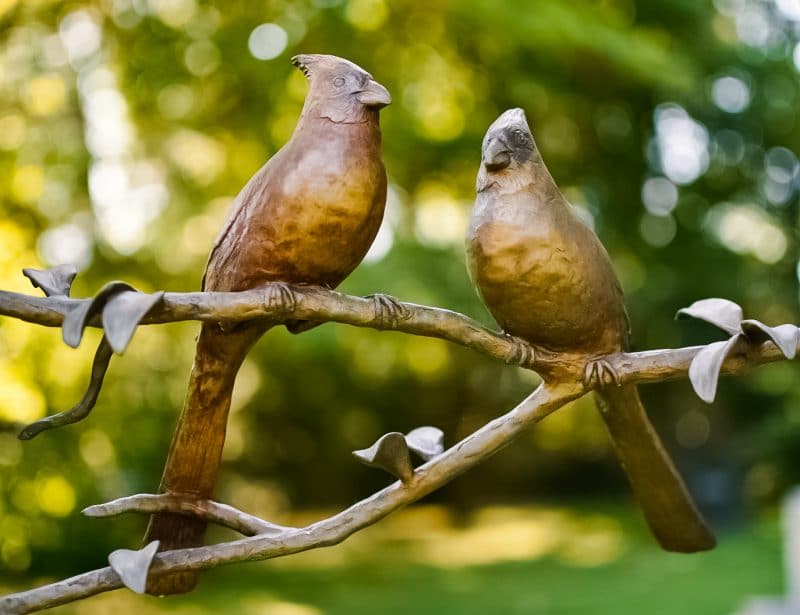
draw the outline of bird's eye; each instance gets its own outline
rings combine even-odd
[[[516,140],[521,141],[525,140],[525,135],[523,131],[519,129],[515,129],[513,133],[514,136]]]
[[[342,87],[345,83],[345,79],[342,77],[336,77],[333,82],[336,87]]]

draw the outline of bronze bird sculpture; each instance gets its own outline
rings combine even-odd
[[[489,310],[505,332],[538,347],[570,356],[586,364],[585,377],[609,383],[598,390],[599,406],[615,450],[653,534],[666,551],[693,552],[712,548],[716,543],[647,416],[634,385],[612,386],[616,374],[600,357],[627,348],[629,327],[622,291],[606,250],[592,230],[579,220],[560,191],[541,158],[522,109],[511,109],[502,114],[489,128],[483,141],[481,166],[477,178],[477,197],[467,232],[466,245],[470,274]]]
[[[234,201],[226,223],[210,253],[202,284],[204,291],[243,291],[271,282],[298,283],[336,287],[362,261],[382,222],[388,184],[381,154],[380,109],[392,102],[388,91],[355,63],[330,55],[298,55],[292,60],[310,82],[302,113],[291,139],[253,176]],[[163,492],[210,498],[219,468],[234,381],[247,352],[270,325],[263,323],[224,326],[214,322],[202,325],[186,399],[169,452],[160,487]],[[206,524],[198,519],[165,513],[152,516],[145,541],[161,540],[161,551],[201,545]],[[193,573],[177,573],[150,581],[148,594],[170,594],[190,591],[197,582]],[[309,323],[290,323],[289,327],[301,331]]]

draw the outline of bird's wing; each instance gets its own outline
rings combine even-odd
[[[231,207],[230,207],[221,231],[218,235],[210,251],[201,281],[201,290],[206,291],[206,282],[209,266],[214,260],[218,250],[225,240],[241,211],[246,205],[246,200],[237,199]]]
[[[625,306],[625,295],[618,277],[611,262],[611,257],[602,242],[593,229],[586,227],[581,219],[571,210],[572,215],[575,220],[586,228],[588,235],[591,235],[593,242],[597,250],[595,257],[600,262],[605,262],[607,266],[606,274],[604,280],[606,284],[613,282],[614,286],[614,294],[618,303],[620,308],[620,312],[617,323],[622,350],[629,350],[631,342],[631,320],[628,314],[628,310]]]
[[[265,181],[269,168],[270,163],[274,156],[252,177],[238,195],[229,210],[224,224],[211,249],[201,281],[201,290],[206,290],[206,283],[209,267],[214,261],[220,248],[226,240],[237,220],[246,214],[248,206],[252,201],[251,197],[254,191]]]
[[[630,319],[627,308],[624,301],[624,295],[618,278],[616,285],[622,307],[621,339],[622,345],[622,349],[626,351],[630,350],[632,342],[632,332]]]

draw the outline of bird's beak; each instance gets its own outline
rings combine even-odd
[[[510,151],[506,145],[500,139],[494,138],[487,145],[483,155],[483,162],[487,170],[492,171],[499,171],[508,167],[511,161]]]
[[[368,107],[373,107],[379,109],[388,105],[392,102],[391,96],[385,87],[373,80],[369,80],[367,86],[362,90],[357,93],[356,97],[359,103]]]

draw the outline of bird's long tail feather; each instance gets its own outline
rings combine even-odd
[[[219,469],[232,393],[236,375],[249,349],[264,332],[264,328],[250,326],[236,329],[231,332],[222,332],[217,324],[203,324],[198,341],[186,399],[171,444],[159,491],[205,498],[211,497]],[[161,551],[201,546],[207,523],[198,519],[170,513],[158,513],[151,517],[144,543],[159,539]],[[148,582],[147,592],[154,595],[176,594],[191,591],[196,584],[196,574],[189,572],[161,576]]]
[[[647,416],[635,386],[628,385],[617,389],[608,388],[598,394],[598,400],[603,418],[610,434],[617,456],[622,465],[650,528],[658,541],[665,550],[689,553],[711,549],[716,543],[714,536],[704,520]]]

